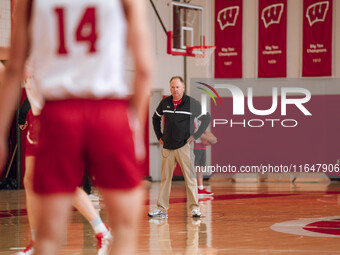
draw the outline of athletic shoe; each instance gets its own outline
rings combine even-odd
[[[32,241],[31,240],[29,244],[23,251],[13,254],[14,255],[33,255],[34,250],[33,248],[34,242]]]
[[[198,195],[214,195],[214,193],[212,192],[210,192],[203,188],[202,190],[200,189],[198,189]]]
[[[201,214],[200,209],[196,208],[192,210],[192,217],[197,217],[197,218],[201,217]]]
[[[156,211],[150,212],[148,214],[149,217],[154,217],[167,218],[168,216],[168,215],[165,211],[165,213],[158,209],[154,210]]]
[[[111,245],[113,238],[110,232],[109,231],[105,233],[99,233],[96,235],[97,241],[97,255],[107,255],[109,254]]]

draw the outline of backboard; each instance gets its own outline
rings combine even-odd
[[[198,6],[177,2],[171,2],[171,31],[168,32],[168,41],[167,50],[168,54],[176,55],[191,56],[195,56],[193,52],[189,53],[187,51],[187,47],[202,46],[204,45],[204,26],[203,28],[204,20],[204,7]],[[198,47],[194,53],[200,53],[201,49]]]

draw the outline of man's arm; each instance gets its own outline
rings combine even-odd
[[[196,140],[203,134],[209,125],[211,120],[211,116],[208,111],[206,114],[202,115],[201,114],[201,106],[199,102],[193,99],[194,101],[194,105],[193,103],[194,109],[194,116],[198,118],[201,122],[201,123],[197,131],[193,134],[193,138]]]
[[[16,108],[17,102],[20,92],[20,83],[23,73],[25,61],[28,54],[29,44],[27,24],[27,0],[17,1],[17,14],[15,17],[15,24],[14,31],[11,37],[11,44],[9,58],[4,77],[4,79],[0,86],[0,171],[7,157],[7,135],[9,131],[9,127]]]
[[[134,93],[131,99],[131,105],[135,111],[142,128],[145,124],[148,103],[148,99],[150,95],[150,90],[153,79],[153,60],[151,52],[151,44],[149,31],[147,23],[146,4],[146,0],[122,0],[126,16],[128,27],[128,32],[127,36],[128,44],[132,51],[136,70],[133,83]]]
[[[204,132],[200,137],[201,140],[205,140],[206,141],[210,144],[215,144],[217,142],[217,138],[214,136],[210,136],[206,135],[206,132]]]
[[[162,101],[157,108],[152,118],[153,120],[153,127],[157,138],[162,144],[161,138],[163,135],[161,131],[161,121],[163,113],[162,108]]]
[[[195,140],[199,138],[205,131],[209,125],[211,120],[211,115],[208,113],[204,115],[202,115],[198,118],[201,122],[201,124],[199,128],[193,135],[193,136]]]

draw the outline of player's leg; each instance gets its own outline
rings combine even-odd
[[[67,220],[70,213],[73,197],[73,193],[65,193],[63,194],[59,194],[37,195],[37,216],[39,220],[37,222],[37,231],[36,242],[34,248],[35,250],[34,255],[53,255],[57,254],[64,237],[64,233],[67,225]]]
[[[93,229],[96,234],[98,254],[108,254],[109,247],[112,241],[112,236],[109,230],[102,220],[100,216],[95,209],[89,197],[84,190],[78,187],[76,190],[73,202],[73,206],[86,218],[91,225]]]
[[[200,166],[198,171],[196,173],[197,180],[197,184],[199,189],[200,190],[204,189],[203,178],[203,167]]]
[[[16,255],[29,255],[33,254],[34,248],[33,250],[33,245],[35,241],[36,237],[36,231],[37,227],[36,220],[36,213],[37,208],[36,195],[33,190],[33,176],[35,157],[33,156],[26,156],[25,159],[25,171],[24,182],[26,197],[26,204],[28,219],[29,224],[31,233],[31,240],[29,244],[23,251],[16,253]]]
[[[65,233],[67,224],[67,220],[70,213],[75,190],[81,183],[83,175],[83,159],[82,148],[83,128],[85,124],[82,120],[80,112],[81,106],[78,105],[79,101],[75,100],[61,100],[59,101],[46,101],[45,106],[40,116],[41,129],[39,135],[39,141],[34,172],[34,190],[37,194],[37,233],[35,247],[35,254],[42,255],[52,255],[57,254]]]
[[[195,166],[196,174],[198,189],[198,195],[201,196],[209,195],[213,195],[214,193],[208,191],[204,188],[203,177],[204,169],[206,165],[206,150],[194,150],[195,158]]]
[[[197,173],[197,177],[198,191],[198,195],[201,196],[207,195],[210,196],[214,195],[214,193],[206,190],[204,187],[203,176],[204,167],[202,166],[201,165],[199,173],[198,171]]]
[[[201,164],[202,158],[202,150],[196,150],[195,148],[194,152],[195,158],[195,169],[197,181],[198,188],[200,189],[201,187],[203,190],[203,171],[202,173],[203,168]]]
[[[78,187],[75,192],[75,194],[73,202],[73,206],[90,222],[93,228],[96,233],[97,234],[106,230],[105,224],[102,222],[99,215],[95,209],[89,197],[84,190]],[[96,225],[92,225],[92,221],[97,219],[98,217],[100,220],[100,224]]]
[[[88,170],[104,199],[109,219],[109,224],[114,238],[112,250],[110,254],[135,254],[137,234],[137,223],[140,215],[143,198],[142,179],[142,165],[137,162],[135,145],[136,146],[128,116],[129,102],[122,100],[98,100],[94,102],[90,102],[86,110],[88,118],[85,120],[88,126],[86,135],[87,139],[85,154],[87,155],[88,163]]]
[[[33,179],[35,162],[35,158],[37,147],[37,138],[39,130],[39,116],[33,116],[31,110],[28,114],[28,121],[29,125],[26,139],[25,158],[25,171],[24,182],[26,197],[26,205],[28,218],[31,234],[31,240],[29,244],[23,251],[16,253],[18,255],[29,255],[33,254],[34,249],[33,247],[35,240],[37,226],[36,219],[37,210],[36,199],[36,195],[33,189]]]
[[[109,220],[109,225],[114,236],[114,240],[110,254],[135,254],[137,242],[138,233],[137,229],[139,218],[140,220],[142,205],[143,203],[144,191],[143,187],[139,187],[129,190],[112,190],[108,189],[100,188],[100,191],[104,199]]]
[[[35,157],[33,156],[26,156],[25,159],[25,170],[24,183],[26,196],[27,212],[29,224],[31,230],[32,236],[32,237],[33,242],[35,238],[36,222],[36,195],[34,191],[33,190],[33,173],[34,169]]]

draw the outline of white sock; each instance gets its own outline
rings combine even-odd
[[[32,241],[35,241],[36,239],[36,230],[32,229],[31,230],[31,235]]]
[[[101,233],[105,233],[109,231],[105,225],[102,221],[99,215],[97,218],[96,218],[91,221],[90,222],[91,225],[96,234]]]
[[[204,188],[204,186],[203,185],[199,185],[198,188],[198,189],[203,190]]]

